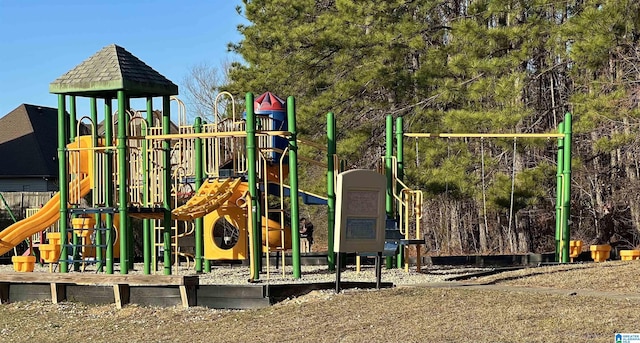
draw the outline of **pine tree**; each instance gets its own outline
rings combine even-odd
[[[232,67],[228,87],[235,93],[271,91],[282,96],[296,95],[300,129],[305,136],[323,138],[326,112],[333,111],[337,115],[339,155],[354,167],[373,168],[384,148],[384,117],[388,114],[404,117],[407,132],[554,132],[566,111],[575,112],[574,183],[574,213],[592,213],[591,218],[579,221],[584,235],[595,234],[607,204],[612,203],[625,227],[639,227],[640,198],[630,207],[615,206],[640,193],[640,170],[636,162],[640,148],[637,141],[640,89],[636,86],[639,74],[640,5],[634,1],[550,0],[422,0],[418,1],[326,0],[318,1],[244,0],[244,13],[250,24],[240,28],[244,40],[229,47],[245,59]],[[553,246],[553,220],[555,194],[554,143],[536,140],[517,140],[514,150],[514,140],[422,140],[405,142],[407,182],[431,197],[426,227],[433,227],[434,249],[493,251],[548,249]]]

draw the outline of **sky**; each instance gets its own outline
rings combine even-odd
[[[88,0],[0,0],[0,118],[24,103],[57,108],[57,96],[48,92],[50,83],[106,46],[116,43],[179,86],[182,100],[186,89],[182,86],[192,67],[204,63],[217,68],[225,61],[242,59],[238,56],[227,51],[227,43],[239,42],[242,38],[237,29],[238,24],[247,24],[246,20],[236,12],[235,7],[242,4],[240,0],[110,0],[106,1]],[[82,108],[84,100],[78,100],[78,115],[88,115],[89,107]]]

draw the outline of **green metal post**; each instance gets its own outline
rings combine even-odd
[[[90,101],[90,116],[93,126],[97,125],[97,99],[91,96]],[[92,136],[96,136],[92,134],[95,132],[94,131],[91,132]],[[97,145],[97,140],[95,142]]]
[[[562,181],[563,177],[564,147],[564,139],[560,138],[558,141],[557,164],[557,170],[556,174],[557,178],[556,197],[556,220],[555,243],[555,261],[560,263],[561,249],[560,242],[561,240],[563,228],[562,210],[563,202],[562,204],[563,186]],[[564,124],[562,121],[558,126],[558,132],[564,134]]]
[[[128,260],[128,269],[133,271],[134,265],[134,261],[135,257],[134,250],[134,242],[132,222],[132,218],[127,215],[126,218],[127,245],[128,253],[127,252]],[[126,112],[131,109],[130,101],[130,97],[126,95],[125,100],[125,125],[125,137],[127,137],[126,142],[128,142],[128,132],[129,130],[131,117]],[[125,193],[127,201],[126,207],[128,205],[130,197],[129,193],[130,188],[126,188],[126,192]],[[126,159],[129,160],[128,153],[128,145],[127,147],[127,155]],[[127,180],[129,176],[128,174]]]
[[[69,138],[68,143],[71,143],[75,141],[77,134],[76,125],[77,127],[77,113],[76,100],[75,96],[69,96]],[[80,256],[80,237],[76,234],[74,229],[72,232],[72,243],[73,247],[72,252],[73,260],[79,260]],[[80,262],[73,262],[73,271],[80,271]],[[72,215],[71,218],[77,217],[77,215]]]
[[[404,147],[403,140],[404,136],[403,123],[403,118],[399,116],[396,120],[396,138],[397,150],[396,154],[397,158],[397,170],[398,174],[397,176],[400,181],[403,181],[404,175]]]
[[[117,91],[118,103],[118,115],[117,136],[118,170],[119,180],[118,187],[119,215],[120,233],[119,237],[120,241],[120,274],[128,274],[129,266],[129,249],[127,219],[127,206],[128,202],[127,183],[127,151],[126,126],[127,120],[125,92],[122,90]]]
[[[78,135],[77,130],[77,113],[76,100],[76,96],[70,96],[69,99],[69,118],[70,116],[69,125],[69,142],[73,142],[77,136]]]
[[[112,100],[106,97],[105,101],[104,116],[105,138],[105,146],[110,148],[105,150],[106,160],[104,173],[105,177],[105,206],[111,209],[114,205],[113,195],[114,197],[113,180],[113,129],[112,106]],[[105,226],[107,229],[105,233],[106,249],[106,274],[114,274],[114,259],[113,255],[114,237],[113,223],[114,217],[113,213],[106,213]]]
[[[163,141],[163,169],[164,173],[163,180],[163,205],[164,209],[163,232],[163,247],[164,251],[163,255],[164,259],[164,275],[171,275],[171,225],[171,181],[170,140],[167,139]],[[163,96],[163,103],[162,130],[163,134],[170,134],[170,96]]]
[[[393,119],[391,115],[386,116],[386,127],[385,164],[385,174],[387,182],[387,187],[385,201],[387,218],[394,218],[393,208],[393,204],[392,185],[393,180],[392,177],[392,163],[393,141]]]
[[[300,241],[298,225],[299,221],[299,191],[298,186],[297,141],[296,112],[295,101],[294,96],[288,96],[287,101],[288,130],[292,133],[289,139],[289,171],[290,193],[291,219],[292,253],[292,257],[293,275],[294,279],[299,279],[301,275],[300,246]]]
[[[403,135],[404,137],[403,128],[403,118],[399,116],[396,120],[396,145],[397,179],[401,182],[403,179]],[[400,248],[396,257],[396,262],[397,268],[403,268],[405,257],[405,251],[404,246],[400,246]],[[402,213],[400,213],[400,208],[398,205],[398,216],[405,215]],[[400,189],[400,185],[398,184],[396,189]],[[408,231],[406,234],[408,235]]]
[[[144,274],[151,274],[152,254],[153,251],[152,246],[152,236],[151,219],[143,219],[143,248]],[[143,173],[142,177],[143,181],[143,206],[149,206],[149,159],[147,155],[148,151],[147,147],[148,141],[144,140],[142,146],[142,165]],[[142,136],[147,135],[148,125],[152,125],[153,121],[153,97],[146,97],[146,125],[142,125]]]
[[[385,207],[387,218],[391,220],[394,216],[393,207],[393,199],[392,181],[393,183],[392,174],[392,161],[393,139],[393,119],[391,115],[386,116],[386,135],[385,168],[385,174],[387,183],[387,187],[385,200],[386,208]],[[391,256],[387,256],[385,260],[385,264],[387,269],[393,268],[393,259]]]
[[[256,149],[256,137],[255,133],[256,119],[253,106],[254,98],[253,93],[247,93],[245,101],[246,107],[246,131],[247,137],[246,141],[247,159],[247,167],[249,190],[251,198],[252,226],[252,238],[253,256],[250,257],[253,259],[253,269],[251,273],[252,280],[259,280],[259,274],[262,256],[260,242],[258,238],[261,233],[261,229],[258,218],[259,213],[258,208],[256,171],[256,160],[257,156]]]
[[[204,227],[203,218],[202,217],[195,219],[195,271],[200,274],[203,270],[203,261],[204,239]],[[203,183],[203,158],[202,139],[198,137],[194,141],[195,147],[195,189],[199,190]],[[202,121],[201,117],[195,117],[194,132],[197,133],[202,133]]]
[[[562,253],[562,262],[565,263],[570,261],[569,253],[570,251],[569,243],[570,235],[569,221],[570,217],[570,208],[571,196],[570,192],[571,188],[571,156],[572,134],[572,116],[570,112],[567,112],[565,116],[564,125],[564,132],[565,136],[564,140],[563,171],[563,210],[562,214],[563,222],[563,230],[561,239]]]
[[[331,271],[335,271],[335,267],[336,261],[334,249],[335,217],[335,204],[336,198],[335,191],[334,156],[336,152],[335,127],[336,125],[334,114],[328,111],[327,116],[327,199],[328,207],[327,205],[328,216],[327,221],[328,225],[328,250],[327,255],[328,269]]]
[[[94,147],[98,146],[97,126],[98,120],[97,111],[97,102],[96,98],[92,97],[90,99],[90,116],[92,123],[91,129],[92,143]],[[102,272],[104,267],[104,257],[102,245],[103,245],[102,232],[99,230],[95,230],[95,249],[97,266],[96,264],[97,272]],[[98,169],[98,163],[96,163],[98,155],[97,151],[91,151],[90,153],[93,157],[94,161],[92,174],[93,173],[92,185],[94,190],[97,183],[97,176],[100,171]],[[94,217],[96,224],[96,228],[101,228],[101,217],[100,213],[95,213]],[[94,193],[94,199],[92,199],[92,208],[96,203]]]
[[[66,136],[67,120],[65,95],[59,93],[58,98],[58,149],[59,177],[60,211],[59,228],[61,233],[61,250],[60,273],[68,273],[68,265],[67,258],[68,254],[67,249],[68,240],[66,234],[68,226],[67,217],[67,205],[69,192],[68,187],[66,148],[67,137]]]

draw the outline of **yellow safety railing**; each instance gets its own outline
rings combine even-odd
[[[421,190],[414,190],[409,187],[398,178],[397,160],[395,156],[391,156],[391,161],[392,193],[395,200],[395,209],[399,216],[398,228],[406,240],[413,240],[422,241],[421,225],[423,201],[423,194]],[[421,267],[420,254],[420,244],[416,244],[417,256],[416,266],[419,272]],[[378,169],[384,174],[386,170],[385,165],[386,158],[384,155],[380,161]],[[408,257],[405,260],[405,271],[408,271]]]

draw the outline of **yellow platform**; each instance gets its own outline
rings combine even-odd
[[[610,256],[611,246],[607,244],[603,244],[605,245],[591,245],[590,247],[591,255],[592,259],[596,262],[603,262],[608,259],[609,259]]]
[[[580,240],[571,240],[569,244],[570,251],[569,255],[573,263],[573,259],[578,257],[581,254],[582,250],[583,242]]]
[[[13,264],[15,272],[33,272],[35,266],[36,258],[35,256],[13,256],[12,259]]]
[[[97,221],[92,217],[78,217],[71,220],[73,229],[75,234],[83,238],[87,238],[90,237],[94,230],[95,225]]]
[[[54,263],[58,261],[60,256],[61,248],[59,244],[41,244],[39,247],[40,252],[41,256],[46,263]]]
[[[621,260],[626,261],[631,260],[635,260],[640,259],[640,250],[620,250],[619,255],[620,253]]]

